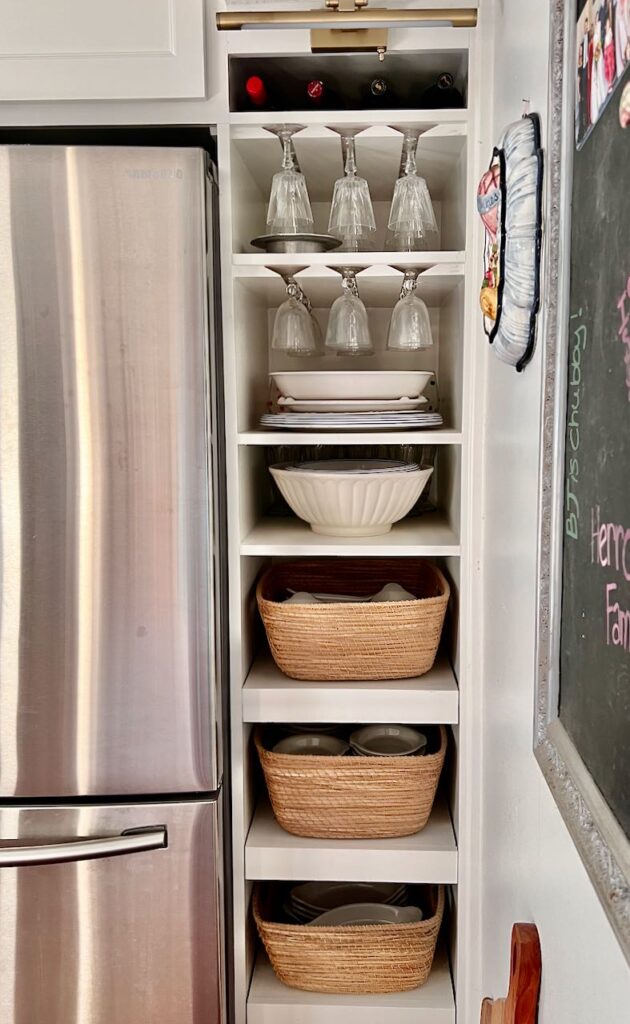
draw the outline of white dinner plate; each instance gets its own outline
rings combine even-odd
[[[273,429],[327,431],[378,431],[416,429],[427,429],[440,427],[444,424],[441,415],[437,413],[423,413],[417,412],[389,414],[361,414],[304,413],[293,412],[289,413],[265,414],[260,419],[261,426]]]

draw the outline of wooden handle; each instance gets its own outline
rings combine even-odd
[[[536,1024],[542,966],[540,945],[538,931],[534,924],[518,923],[513,926],[511,941],[511,959],[510,982],[505,1015],[505,1024]]]
[[[540,946],[537,928],[532,924],[518,923],[513,926],[511,940],[510,982],[507,999],[492,1000],[487,998],[482,1002],[480,1024],[536,1024],[542,967]]]
[[[481,1024],[505,1024],[506,1020],[504,1014],[506,1003],[505,999],[492,1000],[488,999],[484,999],[482,1006]]]

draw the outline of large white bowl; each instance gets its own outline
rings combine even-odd
[[[297,516],[309,523],[315,533],[331,536],[352,537],[366,537],[383,535],[390,531],[392,524],[403,518],[415,504],[432,472],[432,467],[418,469],[375,473],[317,472],[301,471],[294,466],[290,469],[279,466],[270,466],[270,471],[282,495]]]
[[[433,375],[431,372],[419,371],[294,371],[272,373],[271,376],[283,397],[301,400],[398,400],[404,398],[417,398],[422,392]]]

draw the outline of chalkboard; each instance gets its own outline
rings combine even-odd
[[[564,509],[559,718],[619,824],[630,838],[630,127],[624,127],[630,99],[630,64],[621,65],[614,88],[610,87],[595,121],[577,105],[571,219],[571,273],[564,473]],[[588,80],[579,63],[583,84]],[[581,30],[578,22],[578,60]]]

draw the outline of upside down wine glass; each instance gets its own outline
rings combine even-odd
[[[287,299],[280,305],[276,313],[272,336],[272,349],[292,356],[303,357],[310,357],[323,354],[323,344],[320,327],[313,315],[310,302],[293,275],[301,268],[292,268],[292,273],[279,270],[286,286]]]
[[[339,179],[335,183],[328,227],[329,233],[342,240],[342,250],[356,252],[370,249],[371,237],[376,230],[376,226],[368,182],[357,174],[355,146],[355,136],[360,129],[345,128],[339,130],[342,138],[342,150],[345,154],[344,169],[344,177]]]
[[[282,169],[273,176],[267,215],[267,229],[269,234],[293,234],[312,233],[314,222],[305,176],[296,166],[292,141],[292,136],[304,127],[299,125],[267,126],[267,130],[277,135],[282,142],[283,150]]]
[[[415,251],[428,249],[437,246],[438,228],[428,187],[425,179],[417,174],[416,157],[420,128],[404,128],[404,133],[401,169],[402,173],[395,185],[388,221],[387,249],[398,251]]]
[[[417,280],[419,272],[419,268],[407,268],[404,272],[404,277],[401,289],[400,297],[392,313],[387,340],[387,346],[388,350],[415,351],[431,347],[433,343],[429,314],[426,304],[416,293]]]
[[[324,347],[341,355],[371,355],[374,351],[371,339],[367,311],[365,306],[359,296],[355,270],[351,268],[341,268],[343,294],[335,300],[331,308]]]

